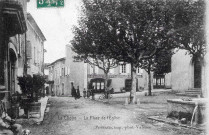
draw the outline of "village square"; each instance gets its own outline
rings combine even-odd
[[[105,135],[114,135],[118,134],[131,135],[206,135],[208,127],[207,116],[208,88],[208,71],[207,37],[208,17],[206,13],[208,2],[203,0],[75,0],[0,0],[0,119],[0,135],[94,135],[98,134]]]

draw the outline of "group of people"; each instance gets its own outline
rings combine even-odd
[[[93,89],[89,89],[86,91],[84,87],[83,93],[83,97],[86,98],[90,98],[91,95],[93,97],[94,96],[94,92]]]
[[[72,81],[71,86],[71,94],[73,98],[74,96],[75,100],[80,98],[81,97],[80,94],[79,86],[78,85],[76,90]]]

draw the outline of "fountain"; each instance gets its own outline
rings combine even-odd
[[[179,119],[183,124],[183,122],[187,123],[190,122],[191,126],[194,124],[203,124],[205,119],[206,109],[206,103],[208,102],[208,98],[195,98],[193,99],[187,98],[183,99],[171,99],[167,100],[168,104],[167,112],[168,116],[167,114],[168,117],[173,117]]]

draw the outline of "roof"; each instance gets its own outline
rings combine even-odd
[[[60,61],[64,61],[65,59],[65,57],[58,59],[53,62],[47,66],[51,66]]]
[[[46,41],[46,39],[44,35],[39,27],[34,19],[30,13],[27,13],[27,19],[33,27],[42,40],[42,41]]]

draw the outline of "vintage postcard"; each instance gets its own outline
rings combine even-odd
[[[208,128],[207,116],[209,82],[208,78],[209,70],[207,48],[209,29],[208,8],[209,2],[202,0],[0,0],[0,135],[109,135],[206,135]]]

